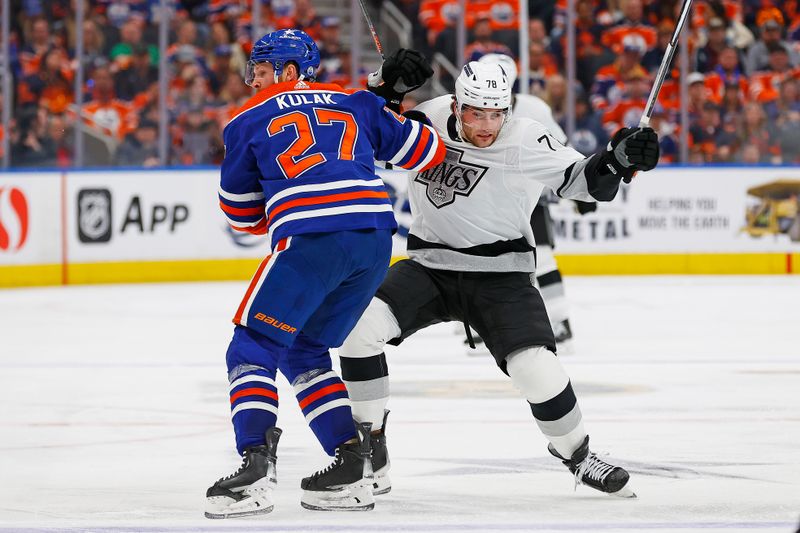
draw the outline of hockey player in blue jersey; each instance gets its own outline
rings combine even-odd
[[[389,198],[381,180],[372,172],[375,158],[412,170],[423,170],[441,163],[446,149],[432,127],[400,116],[385,108],[384,100],[367,91],[348,92],[336,85],[313,83],[320,55],[312,39],[300,30],[281,30],[267,34],[254,44],[246,72],[246,83],[258,91],[229,122],[223,133],[226,155],[221,168],[219,203],[233,230],[268,235],[271,251],[257,269],[234,316],[235,330],[226,355],[232,421],[242,465],[238,471],[216,482],[207,492],[206,517],[223,518],[271,512],[279,431],[277,427],[278,392],[275,381],[278,369],[290,382],[308,424],[325,451],[336,458],[330,466],[302,480],[302,506],[318,510],[368,510],[375,505],[372,497],[369,426],[354,424],[346,388],[332,368],[329,348],[340,346],[368,304],[387,271],[391,254],[391,236],[396,226]],[[392,72],[383,71],[383,79],[410,91],[423,84],[429,73],[395,55]]]

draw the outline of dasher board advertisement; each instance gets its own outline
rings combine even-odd
[[[219,207],[217,194],[219,178],[218,171],[127,171],[123,172],[83,172],[69,173],[67,184],[67,231],[68,257],[70,262],[168,260],[231,258],[261,258],[269,252],[266,239],[262,236],[234,233],[229,227]]]
[[[53,264],[61,262],[62,258],[61,239],[61,212],[60,181],[63,176],[59,173],[21,173],[14,172],[0,174],[0,265]]]
[[[557,251],[561,254],[670,253],[723,253],[800,252],[800,167],[691,167],[658,169],[637,175],[632,184],[623,186],[613,202],[599,205],[597,211],[581,216],[575,211],[573,202],[563,200],[551,207]]]

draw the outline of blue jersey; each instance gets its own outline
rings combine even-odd
[[[391,202],[382,181],[374,172],[374,160],[388,161],[405,169],[419,171],[435,166],[444,159],[445,149],[435,130],[429,126],[400,116],[385,108],[383,99],[367,91],[347,92],[338,85],[309,83],[300,81],[275,84],[252,97],[228,124],[223,132],[226,154],[221,169],[220,204],[230,224],[235,230],[269,235],[273,247],[282,239],[293,235],[363,229],[397,229]]]

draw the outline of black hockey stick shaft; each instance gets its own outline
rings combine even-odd
[[[684,0],[678,21],[671,39],[666,49],[660,65],[652,88],[646,104],[645,110],[640,120],[639,126],[644,128],[648,126],[662,85],[669,71],[673,56],[677,46],[679,37],[690,11],[692,0]]]
[[[365,4],[365,0],[358,0],[363,14],[366,21],[373,40],[377,50],[380,55],[382,60],[386,59],[385,58],[383,48]]]

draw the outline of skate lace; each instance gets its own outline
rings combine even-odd
[[[229,480],[237,476],[245,470],[248,463],[248,458],[250,454],[249,450],[244,450],[243,456],[242,463],[238,469],[233,473],[220,479],[218,482]]]
[[[605,478],[615,467],[598,458],[594,453],[590,453],[582,463],[577,467],[575,474],[575,487],[582,483],[585,478],[591,479],[600,483],[602,483]]]
[[[335,454],[333,462],[323,469],[318,471],[314,473],[312,477],[319,477],[331,471],[340,464],[341,460],[340,452],[338,448],[335,450]]]

